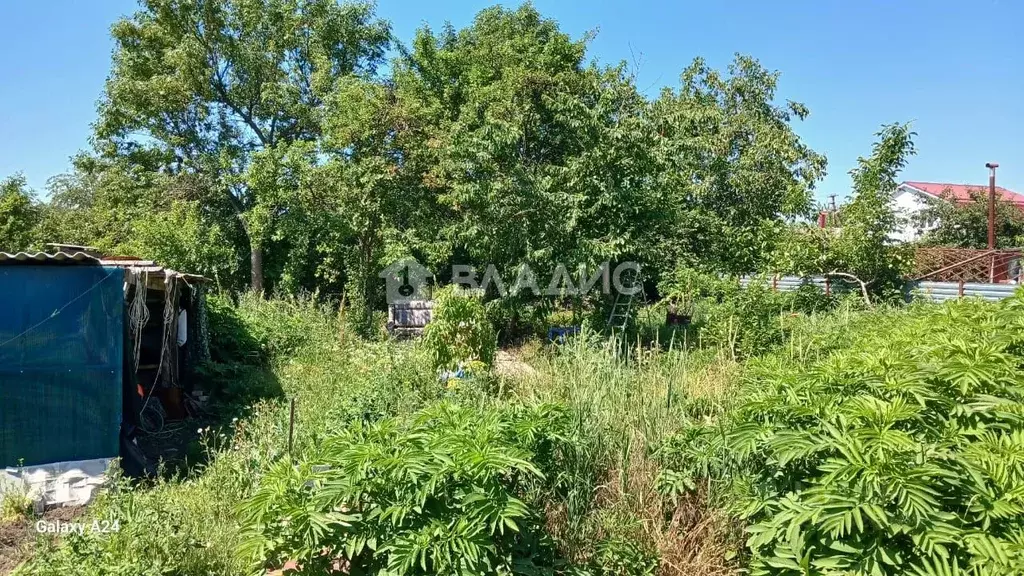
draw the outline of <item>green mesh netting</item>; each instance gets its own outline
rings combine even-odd
[[[117,456],[121,417],[123,316],[123,270],[115,267],[43,265],[0,265],[0,466],[29,465]]]

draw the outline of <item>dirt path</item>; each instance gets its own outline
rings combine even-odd
[[[38,520],[68,522],[84,514],[84,506],[54,508],[46,512],[41,516],[33,516],[0,524],[0,576],[5,576],[9,574],[22,563],[30,558],[35,548],[38,535],[35,525]]]
[[[511,377],[515,377],[526,376],[536,374],[536,370],[528,364],[519,359],[512,354],[504,350],[499,350],[496,354],[494,366],[495,373],[502,376]]]

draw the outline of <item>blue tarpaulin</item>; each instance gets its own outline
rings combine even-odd
[[[115,267],[72,265],[0,265],[0,467],[117,457],[122,403],[123,309],[123,270]]]

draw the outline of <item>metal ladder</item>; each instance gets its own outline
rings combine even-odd
[[[617,292],[607,323],[607,330],[614,331],[625,332],[632,317],[633,304],[638,294],[643,296],[642,277],[639,271],[630,269],[624,271],[620,278],[623,287],[629,289],[630,294],[625,294],[621,292]],[[632,289],[639,286],[641,291],[636,292]],[[633,272],[629,277],[625,276],[630,272]]]

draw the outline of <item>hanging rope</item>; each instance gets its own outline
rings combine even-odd
[[[148,272],[133,272],[134,286],[134,297],[129,309],[129,318],[133,336],[133,373],[137,373],[140,361],[141,345],[141,335],[143,328],[149,321],[150,315],[146,302],[148,278]]]
[[[176,325],[176,317],[175,312],[178,292],[176,279],[172,276],[165,277],[165,299],[163,313],[163,329],[159,363],[157,373],[158,379],[165,374],[169,386],[172,374],[170,372],[172,368],[169,363],[169,353],[170,347],[176,345],[174,336]],[[163,372],[166,367],[167,373]]]
[[[176,325],[176,319],[174,313],[177,291],[177,285],[173,276],[165,278],[165,298],[163,314],[163,334],[158,365],[156,374],[153,385],[149,391],[140,410],[140,414],[145,412],[154,391],[159,384],[161,378],[164,374],[165,362],[169,345],[177,345],[173,340],[174,328]]]

